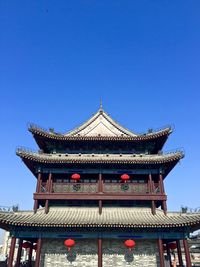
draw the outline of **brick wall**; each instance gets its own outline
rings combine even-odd
[[[64,240],[60,239],[44,239],[43,242],[41,256],[41,267],[63,267],[67,266],[88,267],[93,267],[98,266],[98,257],[97,253],[98,249],[97,244],[97,239],[88,239],[76,240],[76,245],[69,253],[63,244]],[[157,244],[156,240],[136,240],[136,245],[133,251],[130,251],[125,248],[123,244],[123,240],[111,239],[103,239],[103,267],[115,267],[142,266],[155,267],[159,266]]]

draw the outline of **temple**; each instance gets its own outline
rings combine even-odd
[[[184,156],[182,150],[164,154],[163,147],[173,129],[169,127],[155,131],[149,129],[147,133],[139,134],[135,133],[123,127],[113,119],[101,108],[87,121],[77,128],[64,134],[58,133],[53,129],[45,130],[33,124],[29,125],[29,130],[32,134],[39,148],[37,152],[19,147],[17,154],[35,177],[37,182],[35,193],[33,194],[34,206],[32,211],[0,212],[0,227],[10,232],[12,238],[7,267],[20,266],[21,253],[22,247],[29,247],[30,260],[33,247],[35,245],[36,253],[35,267],[59,266],[106,267],[144,266],[153,267],[159,266],[164,267],[166,258],[172,264],[171,255],[172,250],[177,252],[177,265],[182,267],[185,260],[187,267],[191,266],[190,255],[187,240],[189,233],[200,228],[200,214],[173,212],[167,211],[167,196],[165,190],[164,181],[174,167]],[[13,261],[16,239],[19,243],[16,262]],[[184,246],[184,253],[180,248]]]

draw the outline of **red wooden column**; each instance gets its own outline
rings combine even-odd
[[[153,187],[152,176],[150,172],[148,182],[148,190],[151,195],[153,192]],[[155,201],[153,199],[151,202],[151,210],[153,215],[157,214],[156,213]]]
[[[39,237],[37,243],[36,258],[35,263],[35,267],[40,267],[40,259],[41,251],[42,243],[42,239],[40,238]]]
[[[102,195],[103,191],[102,176],[102,175],[103,174],[99,173],[99,178],[98,189],[98,193],[101,193]],[[102,200],[99,200],[99,214],[102,214]]]
[[[164,258],[163,247],[163,243],[161,238],[159,238],[158,241],[159,256],[160,262],[160,267],[164,267]]]
[[[12,267],[13,266],[13,262],[15,247],[16,241],[16,237],[12,237],[11,239],[11,243],[10,248],[8,262],[8,267]]]
[[[98,238],[98,267],[102,267],[102,239],[100,238]]]
[[[161,172],[159,175],[159,182],[160,190],[161,194],[165,194],[164,186],[163,181],[163,176]],[[167,207],[165,199],[162,203],[162,208],[166,216],[167,212]]]
[[[48,192],[52,191],[51,190],[52,185],[51,187],[52,184],[52,173],[49,173],[49,177],[48,178],[46,187],[46,191]],[[45,213],[48,213],[49,209],[49,200],[46,200],[45,205]]]
[[[183,263],[181,249],[180,240],[176,240],[177,247],[177,251],[178,255],[179,266],[183,266]]]
[[[191,263],[190,254],[188,244],[187,239],[183,239],[183,243],[185,252],[186,263],[187,267],[191,267],[192,266]]]
[[[38,174],[38,176],[36,188],[36,193],[39,193],[41,189],[41,179],[42,175],[40,171]],[[36,214],[36,212],[38,208],[38,200],[35,200],[34,203],[34,211]]]
[[[21,255],[22,249],[23,239],[19,239],[18,248],[17,257],[15,267],[19,267],[20,265]]]

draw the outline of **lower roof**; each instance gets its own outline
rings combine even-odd
[[[144,228],[158,228],[191,227],[191,228],[198,227],[200,228],[200,213],[192,213],[168,212],[166,216],[162,210],[156,209],[156,215],[153,215],[150,208],[131,208],[133,207],[125,208],[120,207],[118,208],[113,208],[107,207],[103,208],[101,216],[99,213],[98,208],[90,207],[50,207],[49,211],[46,215],[44,208],[38,209],[36,213],[32,211],[4,212],[0,212],[0,224],[2,228],[9,228],[12,226],[51,227],[101,227],[121,227]]]

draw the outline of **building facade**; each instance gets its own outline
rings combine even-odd
[[[37,184],[34,196],[34,206],[33,211],[21,211],[9,213],[0,212],[0,227],[9,231],[12,237],[8,263],[9,267],[13,266],[13,256],[16,239],[19,243],[16,262],[16,266],[20,266],[21,251],[25,242],[29,244],[29,258],[31,258],[32,248],[36,247],[36,255],[35,266],[45,267],[50,266],[77,266],[88,267],[92,266],[119,267],[132,266],[165,267],[165,260],[172,264],[171,252],[175,250],[178,256],[177,263],[183,267],[183,260],[181,248],[183,242],[186,265],[190,267],[191,263],[187,240],[189,233],[200,228],[200,213],[194,214],[167,211],[167,196],[165,192],[164,181],[169,173],[184,156],[183,151],[177,151],[165,154],[162,151],[164,145],[172,131],[171,126],[157,131],[149,130],[144,134],[136,134],[124,128],[111,118],[101,107],[91,118],[79,127],[65,134],[57,133],[53,129],[45,130],[35,125],[30,125],[29,129],[40,149],[36,152],[23,148],[17,149],[17,154],[37,179]]]

